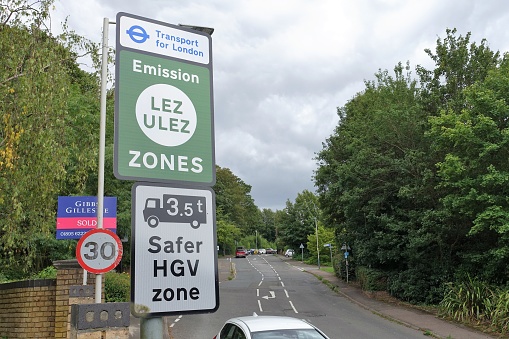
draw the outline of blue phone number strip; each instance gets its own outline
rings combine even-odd
[[[90,230],[94,229],[95,228],[92,228],[88,229],[79,229],[75,230],[71,229],[57,230],[56,235],[56,239],[58,240],[73,239],[80,239],[84,234]],[[107,229],[113,232],[116,233],[116,229],[112,229],[109,228]]]

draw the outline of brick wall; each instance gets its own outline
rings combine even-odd
[[[54,338],[55,304],[55,300],[56,280],[46,279],[44,280],[34,280],[0,284],[0,337],[13,338]]]
[[[32,280],[0,284],[0,338],[10,338],[70,338],[70,316],[71,303],[87,302],[86,298],[81,301],[74,298],[69,301],[69,290],[72,285],[81,285],[83,281],[83,270],[76,260],[55,261],[54,265],[57,269],[57,279]],[[95,285],[95,274],[88,274],[87,285]]]

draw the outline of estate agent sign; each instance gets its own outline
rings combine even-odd
[[[93,196],[58,196],[58,203],[57,219],[56,232],[56,239],[79,239],[87,232],[97,227],[97,197]],[[117,223],[116,213],[117,205],[117,197],[104,197],[103,227],[116,233]]]
[[[114,173],[118,179],[160,182],[187,182],[203,184],[211,187],[215,182],[215,169],[213,125],[212,68],[211,39],[207,34],[173,25],[148,19],[125,13],[117,13],[115,129],[115,142]]]

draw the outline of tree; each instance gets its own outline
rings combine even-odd
[[[388,269],[404,268],[408,260],[403,260],[411,231],[416,229],[416,218],[421,210],[430,204],[422,200],[430,197],[423,195],[423,184],[422,179],[426,177],[425,149],[427,145],[424,136],[426,125],[426,115],[419,107],[416,84],[399,64],[395,68],[395,77],[390,76],[387,71],[376,73],[377,82],[366,82],[366,89],[347,103],[345,107],[339,110],[341,121],[334,134],[330,137],[317,157],[320,166],[314,175],[320,197],[320,204],[324,211],[326,225],[336,228],[356,250],[356,260],[359,264]],[[405,69],[410,70],[408,64]]]
[[[422,91],[421,92],[423,103],[427,111],[434,115],[443,109],[449,109],[458,112],[464,107],[465,103],[463,90],[477,81],[482,80],[486,77],[490,69],[497,65],[500,56],[498,52],[494,52],[489,48],[485,39],[482,39],[478,47],[475,42],[470,42],[471,32],[467,33],[464,37],[460,35],[456,37],[457,29],[446,29],[446,36],[443,40],[438,37],[434,54],[429,48],[424,50],[435,63],[435,68],[430,70],[426,69],[420,65],[416,67],[417,73],[420,79]]]
[[[331,244],[335,249],[336,247],[335,235],[333,229],[326,228],[320,223],[318,223],[317,232],[308,235],[307,240],[307,245],[306,247],[312,260],[317,262],[318,256],[318,250],[320,253],[320,262],[330,262],[330,249],[323,246],[326,244]],[[316,240],[318,236],[318,241]]]
[[[449,217],[447,221],[461,240],[455,247],[462,260],[459,269],[492,282],[505,283],[509,278],[509,269],[507,265],[509,258],[509,204],[507,200],[509,193],[509,164],[507,160],[509,155],[509,61],[506,56],[499,66],[490,70],[484,80],[476,82],[462,91],[465,101],[464,108],[459,113],[451,109],[443,109],[438,116],[431,119],[431,129],[429,134],[433,139],[433,145],[442,155],[442,159],[437,164],[440,181],[438,186],[444,193],[441,199],[444,212]]]
[[[303,244],[307,242],[307,235],[315,233],[315,222],[319,221],[321,215],[318,206],[318,199],[313,193],[307,190],[305,190],[298,194],[295,200],[295,203],[291,203],[288,199],[286,203],[286,207],[278,220],[280,220],[280,226],[278,229],[280,239],[284,247],[296,249],[300,247],[300,244]]]
[[[234,242],[240,237],[241,231],[239,228],[232,224],[221,218],[217,222],[217,242],[222,250],[224,256],[228,253],[234,253],[236,243]]]
[[[246,234],[253,234],[261,223],[261,215],[259,210],[256,206],[250,194],[252,188],[245,183],[238,177],[232,173],[230,169],[216,166],[216,183],[213,188],[216,195],[216,207],[222,211],[222,216],[229,222],[240,228]]]
[[[437,41],[436,54],[425,50],[435,63],[435,68],[430,70],[417,66],[420,88],[410,74],[404,75],[401,63],[395,69],[395,78],[385,72],[376,74],[377,82],[366,82],[366,89],[338,110],[340,123],[317,157],[319,168],[314,174],[326,225],[336,226],[336,234],[345,238],[355,253],[356,264],[381,270],[387,274],[389,291],[398,297],[415,302],[438,302],[445,282],[469,272],[478,273],[482,263],[491,260],[487,274],[500,281],[508,278],[502,262],[507,262],[505,223],[506,206],[503,201],[506,151],[504,109],[506,95],[502,67],[497,77],[495,71],[499,63],[498,54],[491,51],[483,40],[479,46],[469,41],[470,35],[455,37],[456,30],[446,30],[446,39]]]
[[[263,209],[261,212],[261,222],[258,231],[266,240],[273,243],[276,239],[277,234],[276,221],[276,213],[269,209]]]
[[[43,0],[32,3],[22,0],[2,1],[0,9],[0,103],[0,222],[0,265],[16,275],[23,275],[40,268],[42,255],[52,254],[41,248],[42,244],[48,249],[60,247],[51,245],[52,232],[55,226],[55,216],[57,196],[68,184],[81,189],[93,160],[80,150],[90,147],[90,132],[75,134],[75,127],[87,120],[88,110],[71,104],[73,98],[92,96],[97,94],[79,87],[87,82],[96,88],[96,84],[85,76],[79,81],[76,61],[78,48],[86,47],[85,40],[69,32],[53,38],[46,25],[53,0]]]

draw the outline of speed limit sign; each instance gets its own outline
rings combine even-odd
[[[91,230],[84,234],[80,239],[77,245],[76,252],[77,259],[82,268],[92,273],[99,274],[108,272],[118,265],[122,257],[123,250],[121,241],[117,235],[111,231],[107,229],[100,228]]]

